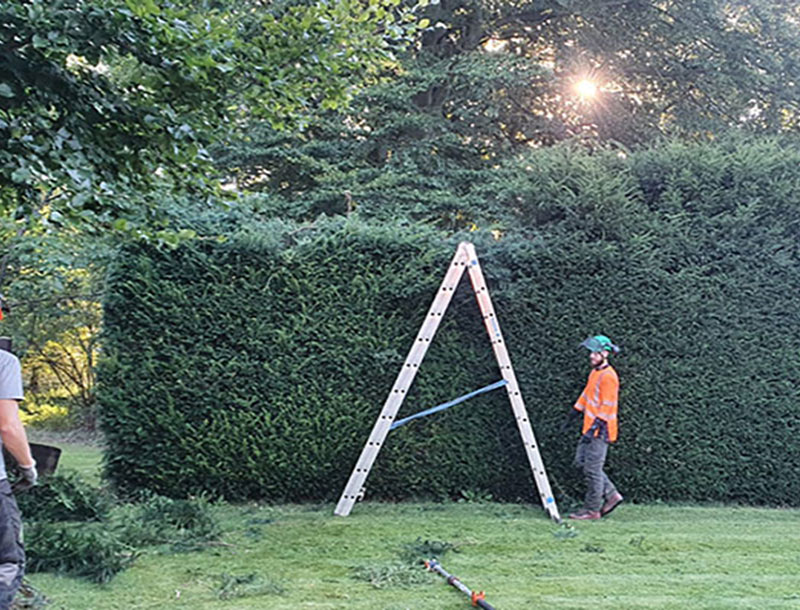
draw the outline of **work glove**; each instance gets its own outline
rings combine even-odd
[[[20,474],[19,480],[14,484],[13,489],[14,492],[25,491],[36,485],[38,478],[38,473],[36,467],[36,462],[27,467],[20,466],[18,467]]]
[[[560,428],[560,432],[563,433],[567,431],[574,423],[583,413],[573,408],[569,412],[566,416]]]

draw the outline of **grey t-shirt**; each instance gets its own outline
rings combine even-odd
[[[23,393],[21,369],[20,363],[17,357],[11,353],[0,349],[0,399],[5,399],[22,400],[24,397]],[[8,478],[4,460],[0,450],[0,480]],[[2,449],[2,442],[0,439],[0,449]]]
[[[22,400],[24,397],[23,393],[21,369],[20,363],[17,357],[8,351],[0,350],[0,399],[5,399]]]

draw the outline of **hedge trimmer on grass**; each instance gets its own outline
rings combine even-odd
[[[450,574],[434,559],[425,562],[425,565],[428,570],[437,572],[446,579],[447,583],[451,585],[469,597],[473,606],[479,607],[485,610],[494,610],[493,606],[486,602],[484,592],[475,592],[466,587],[457,577]]]

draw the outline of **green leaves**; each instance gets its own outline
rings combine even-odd
[[[37,488],[19,496],[18,501],[26,519],[26,562],[28,573],[45,572],[86,578],[97,583],[107,583],[118,573],[131,565],[144,547],[160,546],[173,552],[197,551],[219,538],[221,529],[211,506],[205,498],[194,498],[190,500],[173,500],[145,492],[140,495],[136,504],[121,503],[107,491],[97,490],[72,473],[46,477]]]
[[[138,17],[144,18],[160,14],[159,7],[154,0],[125,0],[125,4],[132,13]]]
[[[24,184],[28,183],[32,175],[30,171],[27,167],[20,167],[15,170],[11,173],[11,177],[12,181],[18,184]]]
[[[103,0],[94,3],[9,0],[4,4],[0,41],[5,51],[0,64],[0,174],[3,209],[33,222],[43,204],[60,212],[63,226],[109,230],[118,218],[149,232],[159,222],[159,202],[173,193],[212,194],[217,182],[204,149],[216,137],[226,137],[247,117],[256,117],[286,128],[307,124],[309,115],[323,107],[341,107],[361,83],[373,79],[392,54],[385,33],[379,32],[382,20],[392,20],[393,2],[379,2],[367,12],[356,2],[316,3],[252,11],[247,3],[222,9],[184,4]]]

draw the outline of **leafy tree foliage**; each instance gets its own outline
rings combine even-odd
[[[478,52],[523,59],[540,70],[537,76],[520,89],[495,90],[503,98],[502,125],[507,135],[514,140],[544,144],[570,136],[590,137],[600,141],[636,145],[662,134],[698,135],[736,125],[762,131],[797,129],[800,82],[800,25],[797,6],[775,0],[724,1],[720,0],[692,0],[684,2],[613,0],[445,0],[428,8],[432,26],[421,37],[420,50],[444,61],[447,74],[457,73],[458,58]],[[438,79],[432,88],[431,105],[446,110],[455,93],[449,79]],[[597,86],[596,94],[575,89],[584,80]]]
[[[666,135],[690,140],[721,137],[729,132],[795,134],[800,72],[796,8],[765,0],[740,5],[709,0],[675,3],[605,1],[573,2],[490,2],[474,0],[444,0],[425,9],[431,25],[419,34],[414,51],[405,57],[401,75],[362,91],[346,111],[321,112],[316,123],[301,134],[278,133],[266,124],[253,124],[245,139],[216,146],[213,151],[221,168],[230,174],[241,190],[262,193],[256,200],[266,214],[310,220],[320,214],[353,213],[376,218],[411,217],[449,228],[482,227],[507,228],[514,217],[502,209],[498,196],[534,163],[529,151],[542,146],[577,143],[587,150],[643,148]],[[568,172],[581,156],[565,156],[563,166],[546,170]],[[584,79],[598,86],[594,96],[574,88]],[[511,213],[518,203],[510,193],[502,200]]]
[[[403,217],[427,221],[446,228],[459,228],[473,220],[465,215],[465,208],[470,206],[470,191],[481,182],[491,178],[492,172],[516,150],[507,140],[498,125],[488,121],[471,133],[466,125],[442,113],[429,111],[416,104],[415,99],[429,98],[432,79],[440,75],[421,62],[407,64],[405,76],[395,81],[374,86],[358,95],[350,105],[347,113],[329,112],[303,133],[278,132],[265,125],[255,125],[246,139],[214,150],[219,164],[243,191],[261,193],[252,201],[264,215],[311,221],[320,214],[344,214],[356,212],[365,218],[385,219]],[[498,68],[516,62],[487,56],[481,66],[467,66],[454,83],[467,90],[475,85],[476,73],[480,72],[488,97],[490,88],[485,73],[497,73],[493,85],[512,84],[519,72],[506,73]]]
[[[75,224],[107,227],[116,220],[133,219],[148,223],[165,187],[205,192],[207,164],[204,149],[210,138],[235,128],[243,117],[256,117],[279,127],[303,122],[306,114],[322,107],[335,107],[350,95],[351,87],[369,79],[377,67],[392,59],[392,41],[403,38],[404,23],[393,23],[396,0],[349,1],[330,3],[196,2],[164,2],[124,0],[9,0],[0,9],[0,196],[4,213],[53,225]]]
[[[2,333],[14,336],[16,350],[24,359],[32,406],[53,393],[68,397],[81,415],[91,416],[93,400],[93,362],[99,318],[99,274],[108,246],[102,242],[111,229],[174,244],[194,233],[171,231],[174,209],[192,198],[194,207],[216,207],[219,190],[205,147],[242,127],[245,118],[262,120],[279,129],[302,127],[311,113],[344,104],[356,89],[392,64],[394,53],[415,24],[410,13],[399,8],[399,0],[287,2],[193,0],[156,2],[152,0],[9,0],[0,4],[0,241],[3,245],[0,284],[15,308]],[[90,242],[80,237],[86,230],[93,232]]]
[[[39,231],[30,233],[14,245],[13,256],[7,256],[3,283],[7,291],[10,310],[0,325],[0,333],[12,337],[14,352],[22,358],[26,397],[22,407],[35,423],[56,415],[58,424],[79,424],[94,427],[94,365],[98,350],[101,315],[99,303],[103,287],[103,269],[112,250],[103,240],[85,240],[77,235],[52,234]]]
[[[431,150],[440,140],[448,148],[454,142],[493,157],[505,155],[527,145],[549,145],[568,139],[627,147],[644,145],[661,136],[703,137],[736,127],[766,134],[797,129],[800,92],[800,32],[797,7],[769,0],[744,3],[704,0],[676,3],[605,0],[571,1],[442,0],[425,8],[431,25],[420,33],[414,53],[404,61],[406,70],[389,91],[383,86],[373,90],[354,111],[334,119],[344,140],[368,141],[375,167],[424,140]],[[237,158],[239,171],[256,171],[262,181],[268,168],[272,179],[282,171],[259,166],[259,156],[270,144],[249,139],[243,148],[252,147],[252,159]],[[439,167],[443,151],[438,147],[433,165]],[[343,144],[340,155],[349,155],[352,144]],[[595,91],[576,88],[582,83]]]

